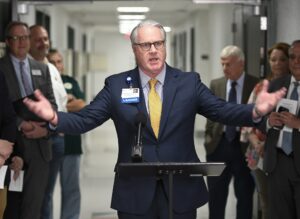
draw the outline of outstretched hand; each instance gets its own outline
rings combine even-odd
[[[50,122],[51,124],[56,125],[57,123],[57,115],[55,111],[52,107],[50,103],[44,96],[41,92],[40,90],[35,90],[34,93],[36,100],[36,101],[26,97],[23,101],[26,106],[27,106],[29,110],[36,114],[38,116],[46,121]]]
[[[269,93],[268,90],[269,82],[266,80],[264,80],[261,92],[259,93],[257,98],[255,102],[255,106],[253,112],[253,114],[254,118],[261,117],[267,114],[273,110],[281,99],[284,97],[287,91],[284,87],[279,90],[275,92]]]

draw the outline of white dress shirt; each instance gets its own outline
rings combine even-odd
[[[62,82],[61,76],[58,70],[57,69],[53,64],[48,62],[47,64],[48,66],[51,78],[52,85],[53,91],[55,97],[56,103],[58,107],[58,111],[68,112],[67,111],[66,106],[68,99],[66,91],[64,87],[63,80]]]

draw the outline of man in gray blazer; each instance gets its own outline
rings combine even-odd
[[[6,33],[6,43],[9,51],[7,55],[0,60],[0,69],[4,74],[6,81],[9,86],[9,95],[10,99],[14,104],[18,116],[17,123],[18,128],[17,139],[17,144],[21,145],[24,149],[25,173],[20,212],[20,218],[25,219],[40,219],[40,211],[43,199],[48,176],[49,162],[52,156],[51,147],[48,137],[48,131],[45,127],[45,123],[40,121],[34,114],[30,114],[22,104],[22,98],[31,95],[35,89],[40,89],[51,103],[53,108],[56,108],[49,71],[47,66],[28,58],[28,53],[30,46],[30,32],[27,24],[20,22],[12,22],[7,26]],[[5,217],[11,219],[17,215],[13,211],[11,216],[8,211]],[[13,205],[18,205],[15,201]]]
[[[252,219],[252,200],[254,189],[254,182],[250,174],[250,170],[245,161],[245,149],[239,140],[239,128],[235,127],[225,126],[220,123],[207,120],[205,135],[205,140],[204,144],[206,149],[208,162],[226,162],[226,167],[221,176],[219,177],[208,177],[209,199],[209,219],[220,219],[224,218],[229,185],[232,177],[234,177],[234,188],[237,199],[237,219]],[[211,82],[210,88],[215,95],[229,102],[232,102],[230,93],[234,91],[234,103],[243,104],[247,103],[249,97],[255,85],[258,83],[259,79],[250,75],[244,73],[244,55],[241,49],[236,46],[231,46],[231,45],[224,48],[221,53],[221,63],[223,68],[224,76]],[[231,133],[226,131],[226,129],[232,129]],[[231,85],[235,86],[231,92]]]

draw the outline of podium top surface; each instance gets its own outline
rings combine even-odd
[[[193,176],[219,176],[225,168],[225,163],[205,163],[207,162],[199,163],[187,163],[165,162],[143,162],[139,163],[119,163],[116,170],[117,174],[121,176],[154,176],[167,175],[171,173],[174,175]]]

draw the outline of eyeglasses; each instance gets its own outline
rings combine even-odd
[[[8,40],[9,39],[13,41],[24,41],[28,39],[29,39],[29,35],[23,35],[21,36],[8,36]]]
[[[154,45],[154,46],[157,50],[163,48],[164,46],[165,41],[163,40],[161,41],[157,41],[150,43],[152,42],[139,43],[135,43],[135,45],[138,45],[142,50],[147,51],[151,49],[152,45]]]

